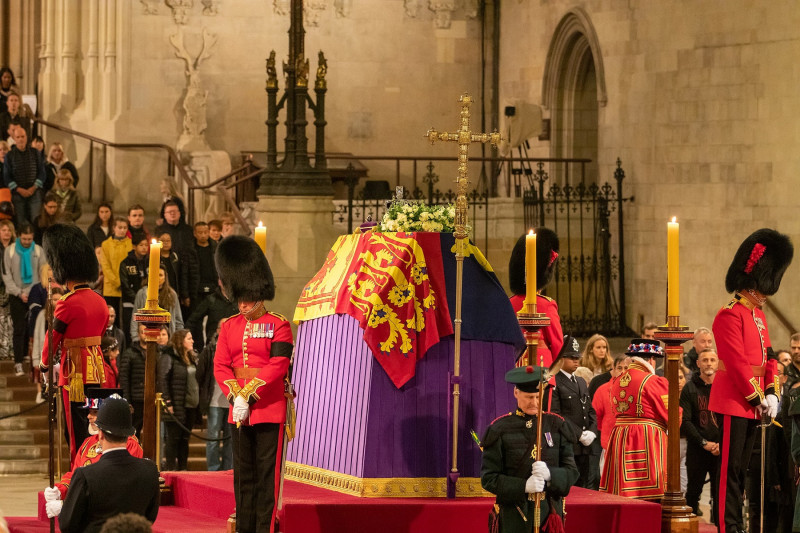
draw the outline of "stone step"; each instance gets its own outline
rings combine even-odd
[[[0,401],[11,401],[13,398],[14,394],[14,390],[3,387],[4,388],[0,388]]]
[[[17,414],[23,411],[27,413],[47,416],[48,409],[46,405],[42,404],[38,404],[33,401],[19,401],[15,402],[0,402],[0,417]]]
[[[48,474],[48,460],[46,459],[26,460],[12,460],[0,461],[0,476],[4,475],[33,474]]]
[[[28,446],[22,445],[0,445],[0,461],[11,460],[34,460],[39,459],[43,456],[41,453],[41,447],[37,445]],[[45,451],[47,450],[47,446],[45,445]]]
[[[43,413],[38,416],[23,415],[0,420],[0,430],[19,430],[42,429],[47,429],[48,423],[46,413],[46,409],[44,409]]]

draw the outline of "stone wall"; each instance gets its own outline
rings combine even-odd
[[[729,299],[724,288],[724,275],[735,250],[746,235],[760,227],[773,227],[800,241],[800,227],[791,218],[797,200],[798,138],[797,115],[799,106],[797,61],[800,56],[800,13],[793,1],[702,1],[681,3],[619,0],[573,1],[529,1],[511,9],[504,6],[501,27],[500,102],[516,98],[542,103],[542,86],[550,41],[559,21],[573,8],[584,9],[596,32],[602,54],[607,103],[599,108],[599,167],[602,176],[612,176],[615,158],[622,158],[626,172],[625,192],[636,197],[626,214],[626,246],[628,323],[636,328],[642,320],[664,321],[666,285],[666,220],[675,215],[681,223],[681,321],[693,328],[711,324],[716,310]],[[800,294],[798,261],[786,273],[781,292],[771,300],[792,320],[800,322],[792,304]],[[768,312],[775,345],[788,346],[788,331]],[[549,155],[550,143],[533,142],[536,155]]]
[[[288,53],[289,16],[278,12],[290,3],[255,0],[172,3],[189,7],[171,9],[166,3],[150,0],[116,2],[100,3],[86,3],[54,8],[44,16],[53,21],[71,20],[73,31],[63,30],[58,22],[47,27],[54,28],[46,50],[51,54],[39,79],[48,92],[44,107],[44,117],[114,141],[163,143],[175,147],[184,127],[184,98],[190,74],[187,61],[203,56],[193,73],[207,94],[205,103],[206,139],[210,149],[229,151],[236,167],[240,151],[266,149],[265,60],[273,48],[276,52],[279,87],[284,88],[281,65]],[[471,5],[434,14],[426,2],[390,0],[378,2],[316,1],[305,25],[305,50],[313,80],[320,49],[324,51],[328,64],[327,122],[326,141],[328,151],[376,155],[446,154],[445,150],[431,147],[422,136],[432,124],[443,130],[458,127],[457,97],[463,92],[480,93],[480,24]],[[135,201],[154,207],[160,200],[157,183],[167,170],[164,156],[110,150],[110,186],[123,206]],[[66,138],[68,154],[81,165],[87,165],[88,144]],[[371,162],[369,178],[386,179],[394,175],[393,163]],[[309,148],[314,146],[313,119],[309,111]],[[278,149],[283,150],[283,113],[278,134]],[[71,97],[63,97],[62,88],[67,87]],[[131,183],[153,185],[131,187]]]

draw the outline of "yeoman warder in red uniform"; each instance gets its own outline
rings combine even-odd
[[[232,429],[232,439],[237,532],[243,533],[275,531],[276,504],[280,479],[279,463],[281,459],[286,408],[284,385],[293,349],[292,333],[289,323],[283,316],[267,311],[265,301],[273,299],[275,290],[272,273],[264,254],[252,239],[231,235],[220,242],[215,255],[216,264],[223,290],[228,299],[237,303],[240,313],[232,317],[222,325],[215,354],[214,365],[215,379],[231,403],[229,423],[241,425]]]
[[[717,314],[712,327],[719,358],[719,366],[710,395],[709,408],[715,413],[722,437],[720,442],[719,509],[718,524],[720,533],[736,533],[743,531],[742,510],[745,475],[753,449],[757,428],[762,416],[774,418],[777,413],[778,400],[776,394],[777,371],[762,307],[768,297],[777,292],[782,278],[793,257],[793,247],[788,237],[770,229],[760,229],[752,234],[740,245],[726,274],[725,287],[735,295]]]

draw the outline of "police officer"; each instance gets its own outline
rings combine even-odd
[[[598,490],[600,481],[599,462],[601,447],[598,439],[597,416],[593,407],[586,382],[581,378],[576,377],[574,373],[578,367],[581,355],[578,341],[570,336],[565,336],[563,346],[558,358],[561,368],[555,376],[556,385],[552,395],[551,411],[562,416],[568,425],[571,425],[576,438],[573,444],[575,459],[580,475],[576,485],[587,489]]]
[[[537,418],[540,414],[540,404],[539,387],[543,380],[544,368],[533,366],[514,368],[506,374],[506,381],[515,385],[514,396],[517,402],[517,410],[497,418],[487,430],[482,442],[483,450],[481,480],[483,488],[497,496],[490,518],[497,531],[504,533],[531,531],[535,506],[528,496],[535,493],[545,493],[541,504],[540,525],[561,521],[563,516],[563,499],[579,477],[570,440],[564,435],[565,421],[555,413],[543,413],[541,441],[541,461],[535,461],[537,441]],[[548,531],[554,528],[547,526]]]

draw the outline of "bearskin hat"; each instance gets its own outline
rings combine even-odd
[[[725,281],[726,291],[731,292],[739,290],[754,289],[767,296],[775,294],[779,288],[782,277],[792,260],[793,256],[793,245],[788,237],[772,229],[763,228],[756,231],[746,238],[737,251],[728,270]]]
[[[544,288],[552,279],[557,261],[559,249],[559,239],[555,232],[545,227],[535,228],[537,244],[537,290]],[[524,235],[519,238],[512,251],[509,263],[509,283],[512,293],[516,295],[525,294],[526,290],[525,271],[525,258],[526,236]]]
[[[90,283],[96,281],[99,276],[99,265],[94,249],[85,233],[76,226],[58,223],[51,226],[45,230],[43,237],[43,247],[46,259],[52,269],[54,281],[63,286],[68,281]]]
[[[235,235],[227,237],[221,241],[217,247],[215,258],[216,267],[227,299],[234,303],[241,302],[254,302],[273,299],[275,291],[274,280],[268,261],[256,242],[250,238]]]

